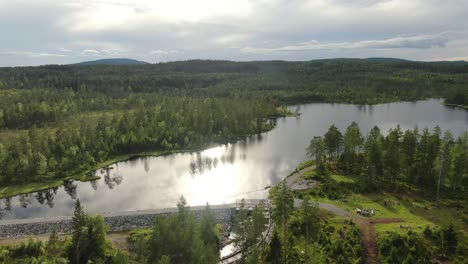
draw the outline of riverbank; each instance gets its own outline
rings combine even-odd
[[[100,179],[100,177],[92,175],[94,171],[104,168],[116,163],[140,157],[151,156],[155,157],[181,153],[186,153],[202,151],[212,147],[218,146],[222,144],[233,143],[257,134],[245,134],[226,139],[213,138],[211,142],[199,145],[195,147],[187,149],[149,151],[145,152],[132,153],[114,156],[104,161],[89,167],[80,169],[68,176],[56,178],[54,175],[48,175],[49,178],[36,182],[30,182],[30,183],[0,187],[0,199],[15,196],[22,194],[26,194],[45,190],[58,187],[63,185],[65,181],[73,180],[80,181],[91,181]],[[264,119],[262,127],[258,134],[267,132],[275,128],[275,122],[270,121],[283,117],[299,116],[299,112],[293,112],[283,106],[277,108],[277,112],[275,116],[271,116]]]
[[[63,216],[61,217],[3,220],[0,221],[0,239],[13,238],[19,238],[49,234],[54,230],[60,234],[68,234],[72,232],[73,228],[72,216]],[[174,214],[178,212],[177,208],[160,209],[109,213],[102,215],[109,228],[109,232],[118,232],[130,230],[138,228],[146,228],[152,226],[156,217],[166,217]],[[228,204],[224,205],[214,205],[210,206],[219,224],[223,225],[227,230],[230,225],[233,215],[235,214],[236,204]],[[194,214],[196,219],[201,219],[206,206],[196,206],[190,208]]]
[[[461,108],[467,110],[468,110],[468,105],[463,105],[453,104],[445,103],[443,104],[450,107]]]
[[[90,174],[97,170],[111,165],[115,163],[127,160],[134,158],[148,156],[160,156],[172,154],[177,153],[182,153],[195,151],[197,150],[180,150],[176,151],[161,151],[149,152],[135,153],[124,155],[120,155],[115,157],[99,163],[91,167],[73,175],[58,179],[45,180],[41,182],[35,182],[19,185],[6,186],[0,188],[0,199],[14,196],[22,194],[26,194],[45,190],[58,187],[63,185],[65,181],[69,181],[70,180],[86,182],[100,179],[100,176],[90,175]]]

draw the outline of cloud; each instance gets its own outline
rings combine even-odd
[[[97,50],[93,49],[86,49],[81,52],[81,55],[86,56],[100,56],[101,54],[101,52]]]
[[[176,50],[153,50],[149,52],[149,54],[154,55],[164,55],[179,54],[180,52]]]
[[[133,58],[150,62],[189,59],[268,60],[274,59],[293,60],[306,60],[339,57],[370,57],[381,56],[420,60],[463,57],[468,54],[468,0],[445,1],[442,5],[440,0],[308,0],[208,0],[192,1],[176,0],[172,1],[154,0],[83,0],[67,1],[45,0],[38,1],[18,0],[12,1],[0,0],[0,35],[9,37],[0,41],[0,52],[32,51],[29,55],[0,53],[0,66],[49,64],[54,63],[72,63],[82,61],[84,56],[110,57],[115,56]],[[457,36],[444,32],[462,32]]]
[[[329,50],[352,49],[426,49],[436,47],[444,48],[449,40],[446,34],[438,34],[436,35],[426,35],[402,36],[381,40],[368,40],[352,42],[336,42],[322,43],[315,40],[281,47],[271,48],[261,48],[245,47],[241,49],[242,52],[251,53],[285,52],[313,51],[318,50]]]
[[[82,57],[83,56],[110,56],[117,55],[120,53],[115,51],[110,51],[106,49],[96,50],[98,49],[86,49],[81,52]]]
[[[63,57],[67,56],[62,54],[58,54],[39,52],[20,51],[9,51],[5,52],[0,52],[0,54],[9,55],[19,56],[38,57]]]

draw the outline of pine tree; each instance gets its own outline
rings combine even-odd
[[[273,210],[273,217],[278,225],[282,226],[283,230],[283,253],[284,263],[286,263],[287,257],[287,238],[288,222],[291,214],[294,209],[294,200],[292,191],[289,188],[284,181],[279,184],[275,194],[274,193],[273,200],[274,207]]]

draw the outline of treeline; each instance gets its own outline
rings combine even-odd
[[[432,132],[427,128],[402,131],[399,126],[389,130],[387,135],[383,135],[376,125],[365,138],[354,121],[343,134],[333,125],[329,129],[324,136],[315,136],[307,149],[309,155],[317,161],[317,169],[323,173],[326,169],[326,164],[335,167],[346,175],[353,175],[365,177],[369,187],[386,188],[396,189],[402,186],[407,186],[424,190],[437,195],[439,190],[450,190],[454,194],[461,190],[462,192],[467,184],[468,174],[468,133],[466,132],[457,139],[448,131],[443,133],[439,127],[435,127]]]
[[[468,63],[433,63],[386,59],[333,59],[302,62],[271,61],[251,62],[211,61],[198,60],[153,64],[139,65],[53,65],[33,67],[0,68],[0,89],[70,89],[76,92],[96,92],[109,95],[121,93],[152,93],[199,96],[252,96],[259,97],[272,96],[284,102],[303,102],[318,101],[364,103],[377,103],[402,100],[414,100],[432,97],[450,98],[458,91],[464,91],[468,82]]]
[[[178,263],[219,263],[220,256],[219,252],[221,235],[215,214],[208,205],[202,214],[201,219],[197,220],[182,196],[177,204],[178,212],[171,216],[156,217],[152,228],[144,229],[138,229],[131,231],[128,239],[129,247],[128,252],[116,248],[111,241],[106,238],[108,228],[105,223],[103,217],[99,215],[94,216],[86,214],[78,199],[76,202],[73,217],[73,231],[70,238],[60,238],[54,230],[47,242],[37,241],[31,239],[26,243],[15,245],[0,246],[0,263],[68,263],[75,264],[98,263],[122,264],[133,263],[157,263],[161,264]]]
[[[448,95],[448,96],[445,102],[448,104],[463,106],[468,107],[468,89],[465,88],[464,90],[461,89],[457,91],[455,91]]]
[[[279,116],[280,112],[275,104],[266,100],[243,100],[226,98],[222,99],[208,99],[184,97],[165,97],[159,99],[159,103],[152,106],[143,106],[127,111],[114,111],[91,115],[83,115],[51,128],[37,128],[33,127],[26,132],[15,135],[13,140],[0,141],[0,184],[5,185],[19,184],[53,178],[61,178],[79,173],[101,162],[118,155],[151,151],[166,151],[191,149],[203,146],[208,143],[215,142],[221,143],[233,140],[251,134],[259,133],[272,128],[273,124],[269,122],[267,118]]]

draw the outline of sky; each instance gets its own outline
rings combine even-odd
[[[153,63],[159,62],[194,59],[220,59],[241,61],[260,60],[307,60],[344,57],[351,58],[390,57],[424,61],[445,60],[468,60],[468,0],[239,0],[75,0],[0,0],[0,66],[17,66],[73,63],[108,58],[132,58]]]

